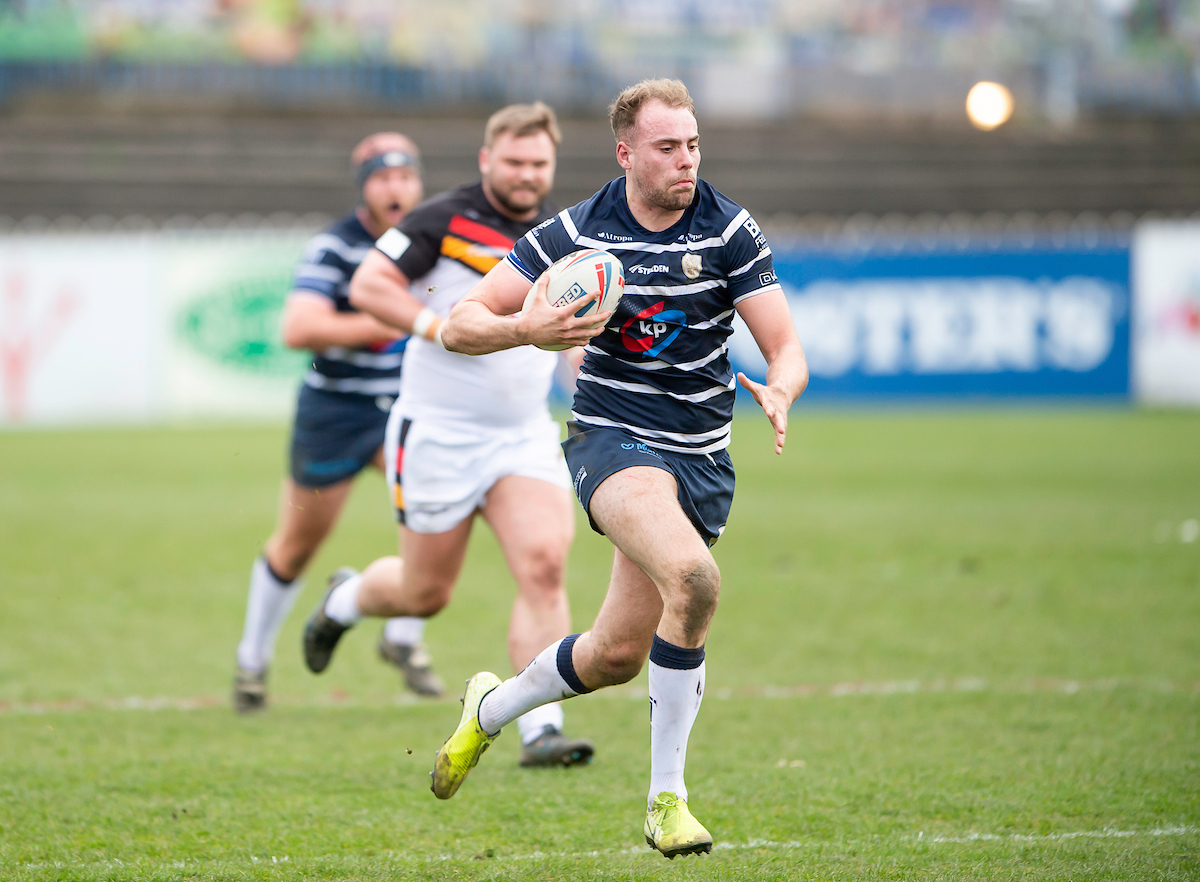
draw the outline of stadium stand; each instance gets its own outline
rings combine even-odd
[[[1005,213],[1191,213],[1200,207],[1200,122],[1179,119],[1082,122],[1068,133],[1024,128],[979,133],[962,124],[800,120],[782,123],[703,124],[704,178],[739,197],[756,216],[785,218],[821,214],[844,218],[860,213]],[[43,218],[141,215],[157,223],[182,212],[191,216],[320,212],[336,214],[352,190],[344,161],[349,147],[368,132],[395,126],[413,134],[425,154],[428,191],[438,192],[476,174],[474,139],[476,118],[290,115],[88,113],[61,107],[9,111],[0,125],[0,216]],[[618,172],[606,123],[595,120],[566,121],[555,196],[565,205],[585,197]]]

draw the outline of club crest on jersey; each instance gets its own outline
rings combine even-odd
[[[623,324],[620,331],[623,345],[630,352],[640,353],[647,358],[656,357],[673,342],[687,325],[686,314],[680,310],[664,310],[665,300],[659,302],[642,310]]]
[[[682,258],[682,268],[686,277],[693,280],[699,277],[701,270],[701,259],[700,255],[688,252],[684,254]]]

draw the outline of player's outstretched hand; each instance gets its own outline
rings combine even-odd
[[[560,349],[585,345],[604,330],[604,325],[614,313],[610,310],[576,317],[575,313],[599,299],[600,291],[594,292],[568,305],[557,307],[551,305],[546,299],[546,290],[549,282],[547,274],[543,273],[531,289],[522,307],[522,320],[525,325],[526,342],[544,348]]]
[[[790,402],[786,394],[779,389],[753,381],[743,373],[739,372],[737,378],[740,384],[751,393],[755,400],[762,408],[775,430],[775,451],[777,455],[781,454],[785,443]]]

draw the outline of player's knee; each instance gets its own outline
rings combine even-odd
[[[680,568],[675,591],[671,604],[686,634],[701,634],[706,630],[718,603],[720,588],[720,572],[711,557],[702,557],[688,562]]]
[[[531,602],[551,602],[562,594],[565,576],[565,555],[558,545],[547,544],[535,549],[524,557],[522,568],[521,590]]]
[[[441,611],[449,602],[453,588],[453,583],[445,584],[438,582],[425,585],[415,592],[405,605],[408,615],[424,618],[432,617]]]

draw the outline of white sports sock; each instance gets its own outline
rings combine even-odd
[[[537,707],[588,692],[578,680],[570,663],[570,651],[578,635],[570,635],[546,648],[519,674],[505,681],[486,696],[480,706],[479,723],[488,734],[498,732],[505,725]],[[560,671],[559,657],[560,646],[565,656],[563,663],[579,690],[572,687]]]
[[[264,557],[255,558],[251,571],[250,584],[243,634],[237,649],[237,660],[240,668],[256,672],[264,672],[272,660],[276,640],[281,626],[301,592],[302,582],[299,578],[287,584],[276,579],[267,565]]]
[[[356,574],[337,586],[325,602],[325,612],[328,617],[347,627],[354,626],[362,617],[357,604],[357,594],[362,582],[362,574]]]
[[[564,718],[563,710],[560,702],[555,702],[534,708],[517,718],[518,728],[522,745],[527,745],[541,736],[547,726],[551,726],[557,731],[561,732],[563,728]]]
[[[688,798],[684,777],[688,739],[702,701],[705,679],[705,665],[702,660],[697,667],[682,669],[663,666],[655,662],[653,652],[649,664],[649,690],[651,714],[651,769],[648,808],[655,796],[664,791],[673,792],[683,801]]]
[[[426,619],[406,616],[390,618],[385,622],[384,629],[385,639],[392,643],[413,647],[421,644],[425,630]]]

